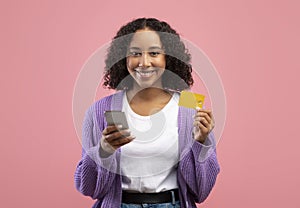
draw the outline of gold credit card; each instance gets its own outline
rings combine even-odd
[[[182,91],[180,96],[178,105],[181,106],[189,108],[194,108],[198,107],[202,108],[204,102],[205,96],[200,94],[195,93],[188,91]]]

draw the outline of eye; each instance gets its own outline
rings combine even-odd
[[[152,51],[154,52],[149,52],[149,54],[153,57],[155,57],[159,55],[160,54],[162,53],[158,52]]]
[[[131,51],[130,53],[129,51],[129,55],[135,57],[137,57],[142,55],[142,52]]]

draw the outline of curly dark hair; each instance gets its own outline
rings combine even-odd
[[[169,24],[163,21],[160,21],[154,18],[138,18],[121,27],[112,41],[107,53],[107,56],[105,62],[105,73],[103,86],[112,89],[131,89],[133,82],[133,78],[129,74],[126,64],[126,58],[129,45],[135,32],[141,29],[149,29],[155,31],[157,31],[163,46],[166,59],[166,70],[162,76],[162,81],[163,87],[173,90],[180,91],[191,87],[194,81],[191,74],[192,72],[192,67],[190,63],[191,57],[183,42],[180,39],[179,35],[175,30],[171,28]]]

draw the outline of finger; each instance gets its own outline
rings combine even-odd
[[[134,140],[135,137],[133,136],[128,136],[130,137],[126,137],[120,138],[116,140],[112,141],[111,145],[115,148],[118,148],[124,145],[129,143]]]
[[[198,107],[197,112],[203,112],[209,114],[210,117],[212,117],[212,110],[208,109],[203,109],[199,108]]]
[[[210,128],[211,127],[211,123],[209,123],[209,121],[205,118],[207,117],[197,117],[194,119],[196,122],[200,122],[205,126],[207,127],[205,128]]]
[[[201,112],[197,112],[199,113],[195,114],[194,118],[196,119],[200,117],[200,118],[203,117],[209,122],[207,123],[211,123],[212,121],[211,117],[207,114],[209,113]]]
[[[199,128],[202,135],[205,135],[209,133],[209,129],[200,122],[197,122],[196,126]]]
[[[123,138],[119,140],[117,140],[114,142],[114,146],[113,144],[112,147],[117,148],[119,148],[133,141],[135,139],[133,138],[125,137],[127,138]]]
[[[212,110],[209,109],[207,110],[202,111],[208,114],[210,118],[213,118],[213,115]]]
[[[206,113],[211,117],[212,117],[212,110],[209,109],[205,110],[207,109],[200,109],[198,110],[197,111],[197,112],[201,112]]]
[[[131,131],[130,133],[129,129],[127,129],[125,130],[117,131],[107,135],[104,136],[106,137],[104,137],[106,141],[110,143],[115,140],[121,138],[130,136]]]
[[[211,125],[210,124],[204,117],[200,117],[200,121],[206,128],[210,129]]]
[[[109,125],[111,126],[107,126],[103,131],[102,134],[105,135],[112,134],[110,133],[115,132],[119,130],[122,126],[120,125]]]
[[[210,124],[212,126],[212,130],[214,128],[215,124],[214,116],[213,115],[212,110],[209,110],[199,109],[199,113],[202,112],[207,113],[209,117],[211,120],[208,120]],[[197,112],[198,114],[198,111]]]

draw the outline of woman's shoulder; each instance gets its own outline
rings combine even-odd
[[[95,101],[91,106],[91,108],[94,108],[96,110],[102,109],[103,111],[108,110],[114,109],[116,106],[120,106],[122,104],[122,100],[124,92],[125,91],[119,91],[109,95],[108,95]]]

